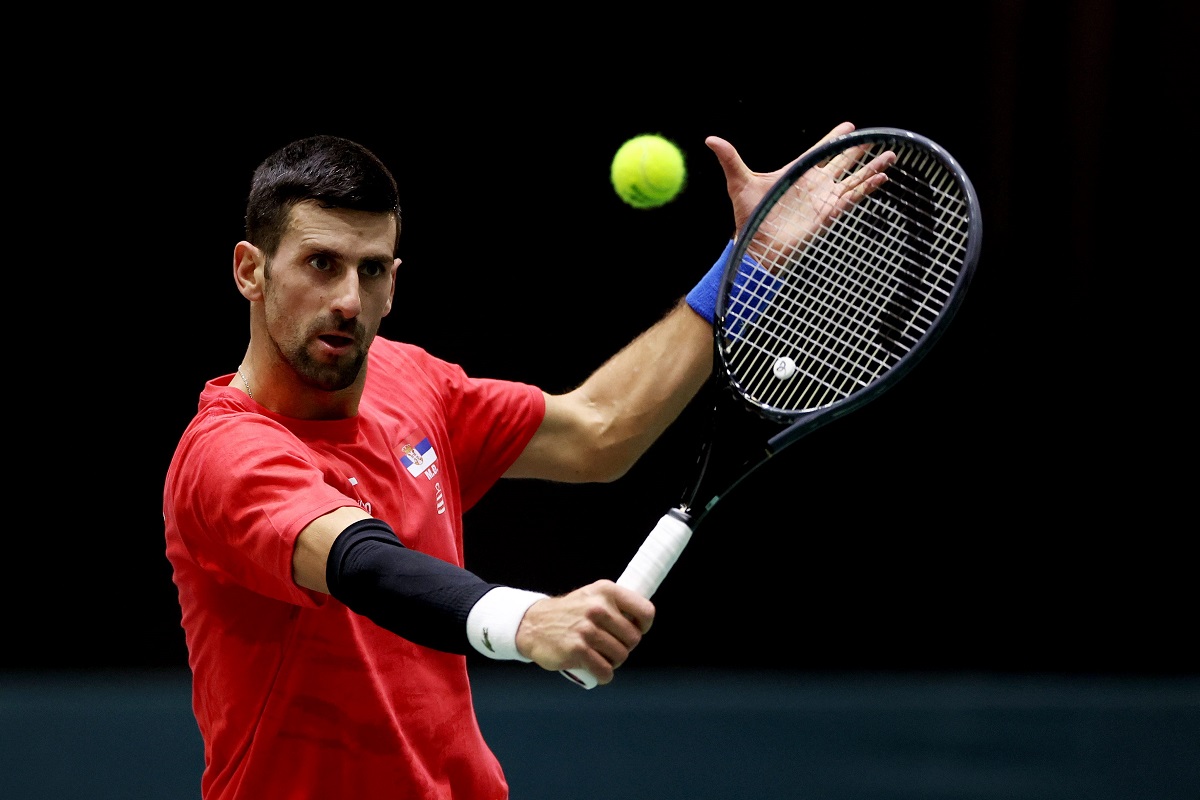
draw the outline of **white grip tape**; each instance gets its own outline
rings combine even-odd
[[[651,598],[690,540],[693,530],[687,523],[673,513],[668,513],[662,517],[644,541],[619,578],[617,584],[635,591],[646,598]],[[586,689],[594,688],[598,682],[585,668],[560,670],[564,676]]]
[[[675,563],[690,539],[693,529],[673,514],[668,513],[662,517],[646,539],[617,581],[619,585],[632,589],[647,598],[651,598]]]

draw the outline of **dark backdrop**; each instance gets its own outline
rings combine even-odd
[[[37,467],[43,511],[10,532],[36,552],[14,566],[25,582],[30,639],[1,657],[8,668],[166,668],[187,664],[173,586],[163,552],[160,491],[168,460],[206,379],[234,371],[246,346],[247,310],[230,277],[251,172],[260,159],[289,140],[321,131],[353,137],[378,152],[400,181],[404,219],[401,280],[383,333],[418,343],[474,373],[533,382],[551,391],[569,388],[668,309],[712,264],[732,230],[721,171],[703,138],[727,137],[756,171],[779,168],[839,122],[911,128],[944,145],[974,178],[984,215],[984,253],[965,306],[931,356],[881,400],[807,438],[716,509],[657,595],[658,623],[630,664],[837,670],[950,670],[1181,673],[1199,668],[1182,635],[1195,612],[1185,509],[1178,503],[1177,436],[1165,410],[1147,411],[1146,363],[1122,349],[1116,334],[1143,324],[1127,302],[1140,283],[1113,279],[1179,256],[1146,252],[1143,183],[1155,175],[1152,156],[1136,168],[1114,155],[1194,107],[1181,66],[1182,3],[1155,13],[1116,2],[1024,3],[961,3],[947,19],[914,5],[815,16],[793,30],[781,20],[755,20],[757,34],[702,41],[677,30],[673,57],[635,67],[647,42],[617,37],[594,51],[574,27],[525,40],[451,37],[442,29],[349,46],[263,44],[258,63],[228,41],[203,56],[154,45],[152,54],[125,49],[81,66],[45,103],[30,132],[45,131],[62,177],[36,215],[52,232],[37,242],[60,278],[37,325],[55,329],[57,351],[31,384],[54,397]],[[619,573],[646,533],[685,487],[706,413],[697,403],[621,482],[600,487],[504,482],[467,516],[468,565],[489,579],[555,592]],[[628,136],[661,132],[684,148],[690,173],[685,192],[669,206],[647,211],[622,206],[607,181],[610,157]],[[793,37],[777,67],[755,76],[783,35]],[[356,58],[356,48],[387,51],[385,66]]]

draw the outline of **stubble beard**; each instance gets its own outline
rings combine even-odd
[[[290,349],[285,349],[276,338],[275,343],[276,349],[300,380],[308,387],[325,392],[336,392],[347,388],[354,384],[364,367],[367,354],[366,343],[371,338],[362,334],[357,321],[338,325],[320,321],[313,324]],[[309,347],[318,336],[317,331],[327,332],[335,328],[353,339],[355,343],[352,351],[332,362],[314,358]]]
[[[301,346],[284,356],[292,368],[305,384],[313,388],[329,392],[336,392],[351,386],[357,379],[365,363],[366,351],[357,345],[353,354],[334,363],[323,362],[313,359],[306,347]]]

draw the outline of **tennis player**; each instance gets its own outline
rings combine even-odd
[[[233,247],[233,279],[249,306],[249,342],[240,365],[203,386],[196,415],[183,433],[165,477],[164,499],[166,552],[178,591],[193,683],[193,707],[206,752],[200,792],[206,800],[282,798],[508,798],[505,773],[481,735],[473,707],[466,657],[471,648],[491,658],[533,662],[547,671],[581,667],[606,684],[652,626],[652,602],[606,578],[557,597],[489,582],[464,569],[463,514],[503,476],[566,482],[609,482],[624,474],[678,415],[711,373],[715,267],[687,298],[570,392],[555,396],[523,383],[477,378],[413,345],[376,336],[382,319],[394,308],[401,220],[396,182],[387,167],[363,146],[343,138],[316,135],[290,144],[265,158],[253,175],[247,204],[245,238]],[[737,231],[780,173],[752,173],[727,141],[712,136],[706,141],[723,167]]]

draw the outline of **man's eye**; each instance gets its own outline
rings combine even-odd
[[[384,265],[378,262],[365,262],[360,267],[360,271],[365,275],[369,277],[378,277],[383,274],[385,270]]]
[[[332,269],[333,264],[331,259],[323,255],[314,255],[309,260],[309,264],[315,269],[319,271],[327,271]]]

